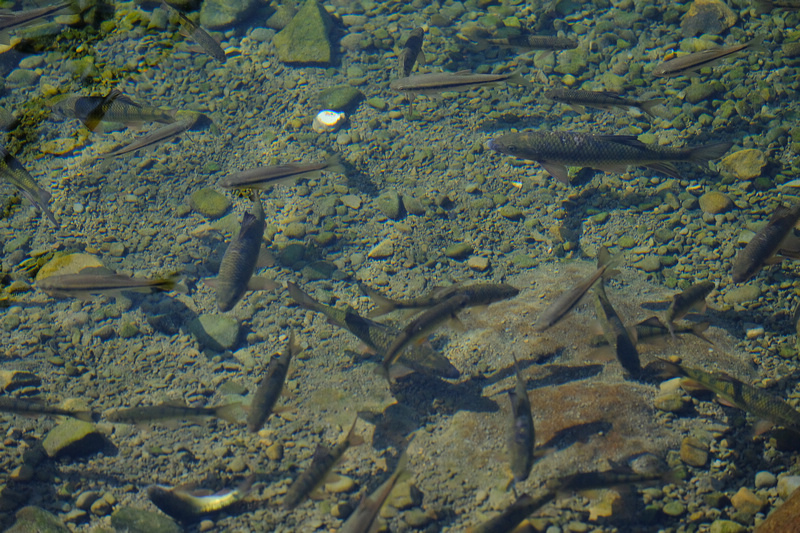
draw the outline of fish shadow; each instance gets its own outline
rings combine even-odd
[[[417,373],[397,380],[390,387],[390,392],[397,401],[421,415],[439,414],[450,415],[463,410],[475,412],[498,412],[499,408],[496,402],[483,396],[484,380],[480,378],[474,378],[458,383],[450,383],[438,378]]]
[[[593,435],[608,434],[613,428],[613,424],[604,420],[599,420],[565,428],[557,432],[545,443],[536,447],[543,449],[554,449],[560,451],[565,449],[578,442],[587,443]]]

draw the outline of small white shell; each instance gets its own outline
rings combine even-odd
[[[346,121],[346,113],[329,110],[323,110],[316,115],[312,123],[312,129],[318,133],[332,132],[337,130]]]

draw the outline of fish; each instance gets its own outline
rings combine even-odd
[[[606,248],[602,248],[598,254],[598,266],[594,273],[589,276],[570,289],[560,294],[540,315],[534,325],[534,331],[542,332],[556,324],[572,310],[580,301],[594,284],[604,276],[613,274],[606,271],[618,262],[616,258],[612,261]]]
[[[529,131],[509,134],[488,141],[488,148],[501,153],[537,162],[549,173],[565,185],[569,185],[569,178],[566,166],[590,167],[606,171],[624,172],[629,165],[643,166],[677,179],[682,177],[671,162],[691,162],[702,165],[725,154],[733,144],[729,142],[717,142],[695,147],[683,148],[666,147],[643,143],[634,136],[602,135],[556,131]]]
[[[658,358],[659,363],[664,367],[665,373],[671,376],[681,376],[699,384],[704,388],[714,393],[725,405],[732,406],[752,414],[760,419],[772,422],[796,433],[800,433],[800,412],[782,399],[763,390],[744,383],[728,375],[719,373],[710,373],[700,369],[688,367],[663,359]]]
[[[220,186],[227,189],[249,188],[256,189],[266,189],[274,185],[292,183],[301,178],[311,179],[320,176],[321,171],[344,173],[344,169],[338,156],[334,155],[324,162],[307,164],[303,163],[294,163],[282,165],[259,167],[231,174],[219,182]]]
[[[142,128],[144,124],[153,122],[165,124],[172,124],[176,122],[177,109],[167,110],[152,106],[139,104],[123,94],[118,89],[114,89],[104,96],[91,96],[69,95],[49,106],[57,116],[78,119],[91,131],[96,131],[101,121],[108,122],[121,123],[129,128],[137,130]]]
[[[654,116],[652,109],[662,104],[665,100],[662,98],[658,98],[642,101],[638,101],[621,97],[613,93],[605,91],[594,91],[570,89],[560,89],[545,91],[544,96],[554,101],[570,105],[574,109],[579,112],[584,112],[584,107],[591,107],[606,110],[610,110],[614,108],[636,108],[649,115]]]
[[[749,50],[759,50],[763,49],[762,41],[763,39],[759,37],[745,43],[726,47],[719,47],[692,53],[662,62],[653,69],[652,75],[658,77],[669,77],[680,76],[693,73],[701,68],[713,65],[719,61],[739,52]]]
[[[102,294],[116,296],[123,292],[135,292],[147,294],[157,292],[169,292],[175,290],[185,293],[186,289],[179,281],[179,276],[153,279],[132,278],[124,275],[114,273],[103,267],[88,267],[75,274],[53,275],[36,281],[36,287],[55,298],[72,298],[87,299],[92,295]]]
[[[198,492],[182,487],[169,487],[161,485],[152,485],[148,487],[147,494],[152,503],[166,514],[183,523],[195,522],[207,515],[221,511],[237,503],[245,498],[249,492],[255,479],[255,475],[249,475],[236,489],[226,489],[210,495],[198,495]]]
[[[495,37],[487,30],[478,26],[467,26],[462,29],[463,38],[476,45],[472,48],[476,51],[481,51],[491,48],[514,48],[528,51],[539,50],[553,51],[560,50],[565,50],[577,48],[578,44],[575,40],[565,37],[545,35],[525,34],[515,37],[510,38],[506,37]]]
[[[5,32],[12,29],[29,24],[38,20],[57,13],[62,10],[69,7],[69,4],[65,2],[60,2],[52,5],[21,11],[13,12],[6,9],[0,10],[0,43],[5,44],[9,44],[9,40],[8,36]]]
[[[526,86],[531,85],[518,71],[510,74],[476,74],[469,70],[464,70],[453,73],[449,72],[419,74],[397,79],[390,82],[390,88],[397,91],[416,95],[421,94],[428,95],[469,90],[473,88],[495,84],[502,82]]]
[[[101,158],[113,158],[133,152],[165,142],[179,136],[188,131],[195,131],[206,128],[211,122],[209,118],[202,114],[198,113],[189,113],[187,117],[157,129],[137,139],[133,142],[125,146],[113,151],[100,154]]]
[[[675,475],[673,471],[646,473],[638,473],[631,470],[614,465],[616,467],[609,470],[588,472],[579,472],[547,480],[546,486],[560,493],[569,492],[578,492],[624,485],[643,483],[659,480],[666,482],[672,482]]]
[[[668,309],[665,316],[665,322],[671,334],[674,338],[674,321],[682,318],[691,311],[699,308],[705,310],[705,299],[716,287],[714,282],[707,280],[692,285],[682,292],[673,296],[673,300]]]
[[[24,166],[3,147],[0,147],[0,176],[13,186],[37,209],[44,214],[53,225],[57,227],[60,226],[54,215],[47,205],[52,195],[40,187]]]
[[[790,10],[800,10],[800,1],[796,0],[753,0],[753,5],[755,9],[755,15],[760,15],[771,11],[775,9]]]
[[[401,79],[409,76],[415,64],[419,59],[421,63],[425,63],[425,57],[421,50],[424,38],[424,30],[421,28],[415,28],[411,32],[406,40],[403,48],[399,55],[399,72]]]
[[[288,282],[287,287],[290,297],[303,308],[324,314],[330,323],[347,330],[358,338],[371,349],[379,353],[384,353],[394,339],[401,331],[389,325],[375,322],[367,318],[361,317],[354,309],[340,309],[320,303],[304,292],[292,282]],[[459,371],[450,363],[448,359],[434,350],[427,344],[410,346],[401,356],[398,363],[412,370],[425,374],[451,379],[460,377]]]
[[[223,256],[217,277],[204,282],[215,288],[218,307],[221,312],[231,311],[248,290],[273,290],[279,288],[278,284],[272,280],[253,276],[258,266],[260,255],[265,266],[270,263],[271,259],[267,254],[261,254],[265,225],[265,217],[258,192],[254,191],[251,195],[253,203],[253,213],[244,213],[239,233],[232,239]]]
[[[282,391],[292,358],[302,351],[297,341],[293,330],[291,330],[288,345],[278,358],[272,358],[270,362],[266,373],[260,382],[253,396],[249,411],[246,419],[249,432],[256,433],[261,429],[269,416]]]
[[[609,344],[615,348],[617,358],[626,373],[635,378],[639,375],[642,370],[637,349],[622,321],[611,304],[604,290],[604,285],[602,281],[594,287],[596,314],[602,325],[604,333]]]
[[[658,316],[652,316],[638,323],[634,326],[635,338],[640,341],[657,337],[671,335],[691,334],[710,344],[714,343],[710,340],[702,334],[710,327],[710,322],[707,321],[694,323],[688,326],[673,326],[672,332],[662,321]],[[608,344],[608,341],[603,334],[589,340],[589,344],[593,346],[598,346]]]
[[[103,415],[107,420],[113,423],[132,424],[141,424],[153,422],[198,418],[213,417],[219,418],[231,423],[237,423],[241,409],[241,402],[237,402],[213,407],[193,407],[179,401],[174,401],[155,405],[118,409]]]
[[[88,410],[69,410],[47,405],[36,401],[25,400],[11,397],[0,397],[0,412],[6,412],[26,416],[66,416],[87,422],[93,422],[94,418],[94,414]]]
[[[323,482],[325,478],[331,470],[335,466],[350,447],[363,443],[363,439],[354,432],[358,418],[356,417],[345,439],[331,448],[321,445],[317,447],[310,466],[298,476],[289,488],[283,500],[282,505],[285,509],[290,510],[296,507]]]
[[[788,237],[800,218],[800,201],[789,208],[781,207],[777,208],[767,225],[757,232],[743,250],[737,254],[732,271],[732,279],[734,283],[742,283],[747,281],[757,274],[766,263],[777,261],[774,257],[780,250],[782,242]]]
[[[15,115],[11,112],[1,106],[0,107],[0,131],[10,131],[17,127],[19,121]]]
[[[172,11],[176,13],[182,26],[185,30],[187,36],[191,38],[210,56],[221,63],[226,62],[226,54],[224,50],[216,40],[211,35],[198,25],[193,22],[182,12],[173,6],[162,0],[162,5],[166,11]]]
[[[399,480],[407,475],[407,454],[405,451],[401,456],[395,469],[391,476],[368,497],[364,497],[356,508],[337,531],[337,533],[372,533],[374,525],[384,504]]]
[[[516,356],[514,356],[514,364],[516,376],[516,385],[514,390],[508,392],[511,407],[512,423],[508,437],[509,462],[515,483],[525,481],[528,477],[534,462],[535,430],[530,401],[525,383],[521,376]]]
[[[478,283],[468,286],[462,287],[459,291],[422,313],[401,330],[386,350],[384,354],[383,368],[388,373],[389,368],[397,361],[405,348],[416,340],[422,338],[436,328],[443,322],[454,317],[456,313],[468,307],[490,304],[502,300],[514,297],[519,293],[519,289],[507,284]]]
[[[418,309],[431,307],[447,299],[458,292],[464,287],[464,283],[458,283],[448,286],[439,286],[435,287],[428,293],[420,297],[401,300],[393,300],[389,298],[362,282],[358,287],[366,294],[367,294],[376,306],[374,310],[370,311],[366,316],[370,318],[384,315],[399,309]]]
[[[466,528],[468,533],[512,533],[526,518],[551,501],[555,499],[557,492],[552,490],[545,490],[535,498],[527,494],[523,494],[512,504],[499,515],[479,525]]]

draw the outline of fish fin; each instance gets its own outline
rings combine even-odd
[[[202,280],[204,284],[212,288],[217,288],[218,284],[218,279],[216,278],[205,278]]]
[[[642,166],[676,179],[681,179],[681,175],[677,169],[672,163],[666,162],[652,162]]]
[[[709,161],[718,159],[728,152],[733,145],[733,142],[718,142],[704,145],[697,147],[691,149],[688,155],[688,160],[700,165],[706,165]]]
[[[532,87],[533,85],[532,83],[523,77],[522,73],[519,69],[518,71],[514,72],[511,76],[505,79],[506,83],[513,85],[525,87]]]
[[[179,292],[188,293],[188,287],[181,283],[181,276],[177,274],[172,275],[158,280],[153,285],[154,289],[165,292],[175,291]]]
[[[270,267],[274,266],[276,262],[274,255],[270,251],[263,247],[259,250],[259,255],[256,264],[257,269],[263,268]]]
[[[752,40],[748,42],[744,48],[742,48],[742,51],[746,50],[753,51],[760,51],[765,52],[769,49],[763,44],[764,36],[763,34],[761,35],[755,36]]]
[[[763,260],[763,265],[772,265],[779,264],[783,261],[783,257],[772,256]]]
[[[468,329],[465,325],[456,315],[452,315],[447,321],[447,325],[454,330],[462,333],[468,331]],[[416,343],[419,345],[425,342],[427,339],[423,338]]]
[[[109,276],[114,275],[114,272],[106,267],[102,266],[96,266],[94,267],[86,267],[80,270],[78,273],[79,274],[102,276]]]
[[[335,154],[326,159],[326,166],[322,170],[329,172],[340,173],[344,174],[346,170],[342,162],[339,154]]]
[[[373,302],[377,307],[369,312],[365,315],[370,318],[388,314],[396,309],[396,303],[376,290],[368,286],[364,283],[360,281],[359,287]]]
[[[299,305],[304,308],[312,310],[318,310],[322,305],[309,295],[303,291],[295,284],[291,282],[287,282],[287,289],[291,298]]]
[[[241,402],[236,402],[225,405],[215,407],[215,414],[217,417],[230,423],[238,423],[241,414],[243,410]]]
[[[10,46],[11,42],[10,39],[10,35],[7,31],[3,30],[4,31],[0,31],[0,44],[8,46]]]
[[[346,439],[352,447],[353,446],[363,444],[364,442],[363,438],[359,435],[355,433],[355,429],[358,418],[357,414],[348,432]]]
[[[654,315],[640,322],[636,325],[664,328],[664,324],[659,317]]]
[[[92,411],[87,410],[85,411],[76,411],[71,413],[72,417],[85,422],[90,422],[90,423],[94,422],[95,416]]]
[[[638,108],[651,117],[660,116],[654,113],[653,109],[661,105],[665,102],[665,98],[656,98],[654,99],[647,100],[638,104]]]
[[[579,114],[584,114],[586,111],[586,107],[582,105],[576,104],[569,104],[569,107],[574,111]]]
[[[708,343],[714,345],[714,343],[703,334],[710,326],[710,322],[706,321],[694,324],[691,329],[691,333],[695,336]]]
[[[280,284],[273,280],[268,278],[257,276],[252,276],[248,282],[247,287],[248,290],[255,291],[261,290],[264,291],[271,291],[279,289],[281,287]]]
[[[768,420],[759,420],[753,427],[753,433],[755,436],[759,436],[767,432],[772,429],[775,425],[774,423]]]
[[[538,163],[552,176],[565,185],[569,186],[570,182],[569,178],[568,171],[565,165],[558,163],[547,163],[539,161]]]
[[[374,371],[379,375],[385,378],[389,381],[394,381],[414,373],[415,371],[401,363],[396,363],[388,369],[388,374],[383,365],[379,365]]]
[[[416,63],[419,65],[425,65],[427,62],[426,56],[425,56],[424,52],[420,50],[418,54],[416,59]]]
[[[143,129],[144,125],[145,124],[141,121],[126,121],[122,123],[128,128],[138,132],[139,131]]]

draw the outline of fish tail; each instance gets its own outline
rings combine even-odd
[[[396,303],[376,290],[363,283],[359,283],[359,288],[366,294],[367,294],[376,306],[376,308],[365,315],[370,318],[384,315],[394,311],[397,307]]]
[[[359,435],[355,433],[355,429],[358,418],[358,416],[356,416],[347,435],[346,439],[350,446],[356,446],[364,443],[364,439]]]
[[[655,98],[640,103],[638,106],[643,112],[652,117],[659,116],[653,112],[654,108],[663,104],[666,99],[660,98]]]
[[[339,154],[335,154],[326,160],[326,165],[324,170],[331,172],[341,173],[345,173],[346,170],[340,158]]]
[[[179,274],[173,274],[169,276],[158,280],[152,286],[157,290],[165,292],[176,291],[185,293],[188,292],[188,288],[180,282],[182,278]]]
[[[95,421],[94,420],[95,414],[91,411],[88,410],[84,411],[76,411],[71,413],[72,417],[82,421],[91,423]]]
[[[303,291],[295,284],[291,282],[287,282],[287,289],[291,298],[299,305],[304,308],[307,309],[320,312],[324,312],[324,309],[322,305],[309,295]]]
[[[238,422],[241,411],[241,402],[236,402],[230,404],[219,406],[214,409],[214,412],[217,417],[230,423],[234,423]]]
[[[252,473],[236,488],[237,494],[237,500],[240,500],[247,496],[248,492],[249,493],[256,478],[256,474]]]
[[[724,155],[734,144],[731,142],[716,142],[689,149],[687,160],[702,165],[706,165],[709,161],[718,159]]]
[[[705,331],[709,328],[711,322],[705,321],[704,322],[700,322],[692,326],[692,334],[708,343],[713,345],[714,343],[704,335]]]
[[[612,257],[606,246],[600,248],[597,257],[597,267],[600,268],[606,267],[601,277],[603,280],[607,280],[620,273],[614,268],[619,265],[622,260],[622,254]]]
[[[532,83],[523,77],[522,73],[519,69],[518,71],[514,72],[510,77],[505,80],[505,82],[512,85],[516,85],[526,87],[532,87],[533,85]]]
[[[742,50],[758,51],[762,51],[763,52],[768,50],[766,46],[763,44],[764,34],[755,36],[751,41],[750,40]]]
[[[669,377],[685,376],[685,374],[679,365],[665,359],[661,358],[656,358],[662,371],[662,375]]]

